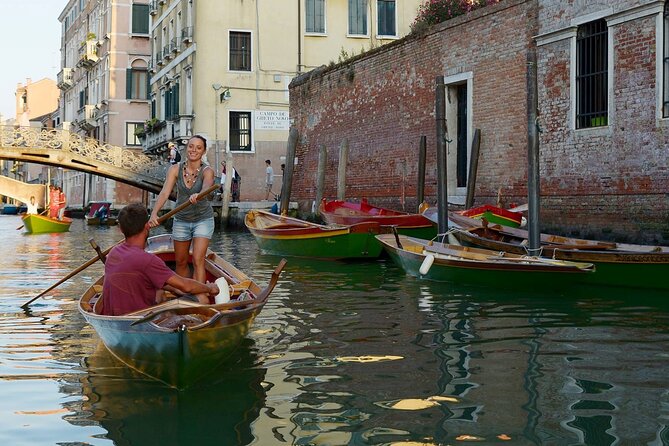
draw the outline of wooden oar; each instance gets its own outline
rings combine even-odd
[[[50,208],[47,208],[39,214],[37,215],[42,215],[46,213],[49,209]],[[22,229],[25,225],[26,224],[24,224],[20,225],[20,226],[15,229],[18,230]]]
[[[71,272],[62,279],[21,306],[23,308],[27,308],[31,303],[69,279],[98,261],[101,256],[96,256],[89,260]],[[175,208],[171,211],[158,218],[158,223],[161,224],[182,210],[190,206],[192,203],[188,200]],[[220,187],[220,185],[214,184],[205,191],[198,194],[197,199],[199,201]],[[103,251],[102,256],[106,256],[111,250],[115,246],[123,242],[125,240],[121,240],[116,243],[104,251]]]

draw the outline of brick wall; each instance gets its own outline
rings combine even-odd
[[[508,0],[436,26],[427,35],[406,38],[334,66],[319,68],[294,80],[290,88],[291,101],[290,114],[300,135],[296,153],[298,158],[291,196],[305,212],[311,211],[316,192],[319,146],[327,147],[327,169],[324,197],[336,197],[339,148],[345,137],[350,142],[345,198],[354,200],[366,197],[374,204],[410,211],[416,207],[419,136],[427,135],[426,199],[436,204],[436,168],[434,96],[435,76],[472,72],[472,129],[481,129],[481,145],[475,193],[476,204],[495,203],[500,190],[504,204],[527,202],[527,121],[526,68],[527,52],[535,37],[568,26],[575,18],[604,9],[610,15],[645,2],[554,1]],[[606,239],[667,242],[669,238],[669,172],[664,123],[655,119],[655,16],[638,18],[611,26],[615,56],[612,100],[607,130],[570,130],[570,39],[559,40],[538,47],[539,112],[542,124],[540,165],[542,229]],[[449,196],[455,193],[449,184]]]

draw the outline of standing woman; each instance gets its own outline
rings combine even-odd
[[[206,141],[202,136],[196,135],[189,139],[186,151],[186,161],[170,166],[167,172],[167,177],[150,216],[149,223],[151,227],[159,226],[158,213],[168,199],[176,183],[177,189],[177,206],[187,201],[194,203],[174,216],[172,235],[174,242],[176,265],[176,273],[184,277],[190,277],[190,272],[188,264],[189,252],[192,243],[192,260],[194,268],[193,279],[205,283],[206,276],[205,267],[205,256],[209,243],[214,231],[214,214],[209,200],[196,201],[199,193],[211,187],[214,183],[215,177],[213,169],[203,163],[203,158],[206,152]],[[209,304],[209,299],[207,294],[197,296],[200,303]]]

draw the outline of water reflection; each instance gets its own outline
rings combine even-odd
[[[136,445],[141,446],[150,444],[171,445],[195,444],[200,445],[238,445],[251,443],[254,437],[251,428],[265,402],[265,393],[263,382],[266,370],[257,364],[258,360],[252,341],[246,340],[240,347],[234,359],[228,362],[217,371],[206,386],[197,387],[181,392],[164,386],[135,373],[114,358],[101,344],[85,361],[86,373],[81,376],[81,391],[84,397],[75,411],[76,415],[65,417],[72,424],[96,422],[107,431],[105,437],[113,440],[115,445]]]

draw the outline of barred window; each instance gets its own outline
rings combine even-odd
[[[608,31],[605,19],[601,19],[580,26],[577,31],[576,48],[576,99],[577,103],[576,120],[576,128],[590,128],[608,125]]]
[[[230,151],[251,151],[252,148],[251,143],[251,112],[240,112],[230,111],[229,115]]]
[[[229,45],[230,57],[229,66],[231,71],[251,71],[251,32],[246,32],[230,31],[229,38]]]
[[[662,117],[669,117],[669,2],[664,4],[664,28],[663,35],[664,39],[663,60],[663,100]]]

